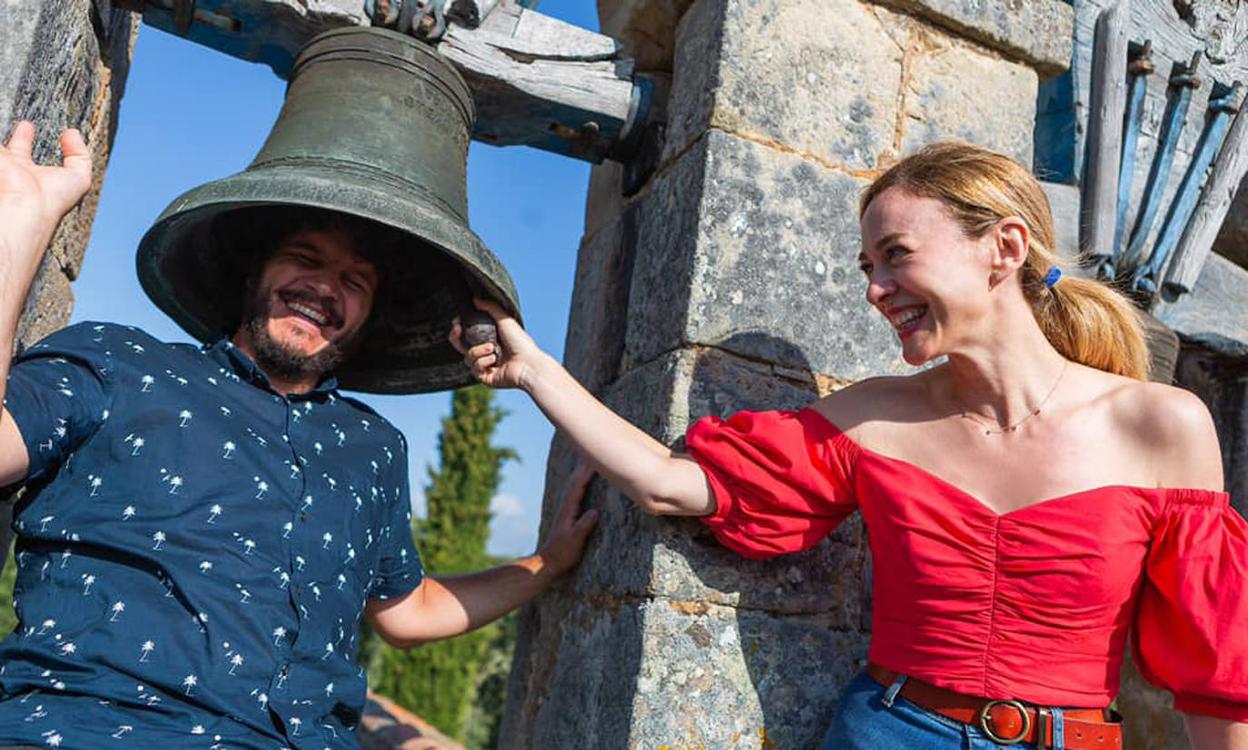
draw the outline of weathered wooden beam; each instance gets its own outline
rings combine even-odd
[[[472,89],[478,115],[473,139],[497,145],[526,145],[593,162],[624,157],[645,123],[652,89],[645,80],[634,81],[633,67],[615,40],[527,9],[520,0],[452,0],[445,16],[452,21],[437,46],[458,69]],[[343,26],[373,25],[364,3],[359,0],[121,0],[142,14],[145,23],[244,60],[264,63],[286,78],[298,50],[317,33]],[[403,0],[389,0],[390,15]]]
[[[461,71],[473,92],[479,112],[475,139],[499,145],[529,145],[598,162],[629,136],[631,117],[643,103],[643,91],[634,84],[631,61],[620,60],[620,46],[612,39],[522,8],[517,3],[504,0],[476,30],[452,26],[439,46],[439,51]]]
[[[1208,177],[1208,181],[1186,226],[1172,262],[1166,272],[1161,291],[1163,299],[1173,302],[1181,295],[1192,291],[1208,257],[1240,183],[1248,172],[1248,108],[1241,103]]]
[[[1088,127],[1088,157],[1080,215],[1080,245],[1092,263],[1099,266],[1112,255],[1116,220],[1123,119],[1126,104],[1127,30],[1127,12],[1125,0],[1119,0],[1102,13],[1096,24],[1093,60],[1091,97]]]

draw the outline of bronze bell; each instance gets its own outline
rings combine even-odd
[[[223,231],[237,216],[262,216],[266,206],[296,206],[329,209],[390,227],[397,241],[392,244],[364,343],[335,373],[343,388],[380,393],[415,393],[458,387],[473,382],[459,355],[446,341],[452,318],[462,311],[470,293],[492,298],[518,316],[519,304],[512,280],[497,258],[467,226],[466,157],[475,114],[469,90],[457,71],[424,42],[384,29],[356,27],[332,30],[311,40],[295,59],[282,111],[260,153],[244,172],[195,188],[173,201],[140,242],[137,261],[140,281],[153,302],[194,337],[205,342],[233,334],[242,297],[246,255],[263,249],[248,246],[246,233]]]

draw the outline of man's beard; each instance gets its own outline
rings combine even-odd
[[[361,337],[362,329],[341,342],[329,341],[315,354],[308,355],[271,336],[268,326],[273,305],[272,294],[263,289],[252,293],[244,311],[242,326],[249,335],[256,362],[267,375],[285,380],[299,380],[310,377],[320,378],[338,368],[355,349]]]

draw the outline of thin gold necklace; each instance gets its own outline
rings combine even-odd
[[[984,435],[1002,434],[1016,431],[1021,425],[1031,418],[1040,414],[1042,408],[1056,391],[1062,380],[1069,364],[1069,360],[1065,360],[1058,377],[1048,392],[1032,410],[1028,412],[1025,416],[1014,423],[1003,426],[993,422],[993,427],[987,427],[986,418],[967,409],[964,403],[956,396],[952,396],[963,409],[960,416],[976,423],[984,429]]]

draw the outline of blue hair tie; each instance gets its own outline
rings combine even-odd
[[[1044,285],[1050,289],[1054,287],[1054,286],[1062,276],[1062,271],[1057,267],[1055,266],[1050,268],[1043,280]]]

